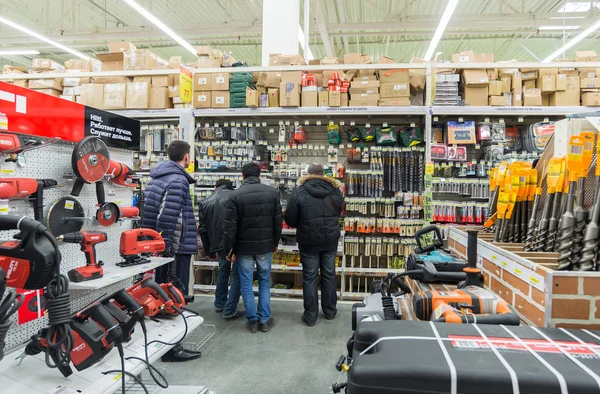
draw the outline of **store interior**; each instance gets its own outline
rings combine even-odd
[[[561,0],[363,0],[0,0],[0,257],[0,393],[179,393],[188,394],[257,393],[591,393],[600,390],[600,181],[600,61],[600,2]],[[175,233],[148,224],[148,188],[158,176],[153,170],[169,162],[184,174],[195,226],[202,226],[200,209],[214,194],[217,181],[228,180],[237,193],[245,188],[244,165],[255,162],[260,168],[260,181],[278,200],[284,214],[315,166],[324,170],[320,177],[339,185],[344,204],[335,216],[341,234],[328,259],[337,299],[337,315],[327,317],[320,304],[316,325],[305,323],[307,245],[300,246],[301,227],[282,222],[281,236],[270,258],[269,291],[274,326],[267,332],[250,333],[246,316],[226,320],[214,301],[224,263],[197,235],[186,284],[176,275]],[[185,141],[190,148],[185,160],[169,158],[172,141]],[[175,350],[195,356],[184,362],[168,361]],[[258,296],[258,273],[255,269],[251,291]]]

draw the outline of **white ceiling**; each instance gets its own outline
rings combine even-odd
[[[600,18],[600,2],[552,0],[461,0],[438,48],[443,54],[441,59],[449,59],[452,53],[471,49],[479,53],[494,53],[497,60],[511,60],[533,61],[548,55],[563,45],[563,41],[577,34]],[[386,55],[400,62],[407,62],[414,56],[423,56],[448,0],[311,0],[311,49],[315,57],[325,57],[323,37],[318,30],[315,15],[319,14],[316,7],[320,7],[336,56],[342,55],[345,51],[369,53],[375,56]],[[139,47],[150,49],[165,59],[173,55],[183,55],[185,60],[191,61],[193,57],[121,0],[0,0],[0,15],[10,20],[47,35],[65,45],[90,54],[106,51],[105,43],[115,41],[131,41]],[[139,0],[137,1],[193,45],[210,44],[254,65],[261,64],[262,0]],[[0,50],[13,49],[38,49],[42,54],[55,60],[63,61],[72,57],[0,23]],[[600,30],[567,53],[570,58],[576,49],[592,49],[600,53]],[[29,57],[15,56],[0,59],[0,64],[30,65]],[[538,30],[553,25],[559,30]]]

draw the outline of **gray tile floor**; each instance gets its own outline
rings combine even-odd
[[[272,315],[275,320],[275,327],[268,333],[251,334],[246,330],[244,318],[231,322],[226,322],[214,310],[212,297],[200,295],[190,307],[201,314],[205,319],[205,324],[215,324],[217,333],[202,349],[203,354],[200,359],[184,363],[160,363],[156,366],[167,368],[167,378],[171,385],[202,385],[219,394],[229,394],[234,393],[255,394],[329,393],[329,387],[338,379],[339,374],[335,369],[335,364],[339,357],[345,350],[347,341],[351,334],[351,303],[338,303],[338,313],[336,319],[332,321],[325,320],[321,312],[315,327],[306,327],[300,319],[303,310],[302,301],[279,300],[273,297],[271,301]]]

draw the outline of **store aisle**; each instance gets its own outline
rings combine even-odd
[[[226,322],[213,310],[213,297],[197,297],[191,307],[205,318],[205,324],[216,324],[216,334],[202,349],[203,355],[199,360],[183,363],[158,363],[158,367],[167,369],[167,378],[171,385],[204,385],[218,394],[229,394],[236,393],[255,394],[329,393],[329,386],[338,379],[339,374],[335,369],[335,363],[345,349],[346,342],[351,334],[351,303],[338,304],[338,315],[334,321],[326,321],[321,313],[315,327],[307,327],[301,322],[300,317],[303,309],[301,301],[291,301],[272,299],[272,314],[277,323],[269,333],[250,334],[245,327],[245,318],[230,323]]]

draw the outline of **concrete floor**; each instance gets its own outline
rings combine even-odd
[[[329,393],[331,384],[337,381],[339,375],[334,366],[341,354],[345,353],[346,343],[351,334],[351,303],[338,303],[338,313],[334,321],[326,321],[321,312],[315,327],[306,327],[300,319],[303,310],[302,301],[271,299],[271,307],[275,325],[269,333],[250,334],[245,326],[246,320],[242,318],[232,322],[225,322],[220,315],[214,311],[212,296],[197,296],[195,301],[190,307],[202,315],[206,324],[215,324],[217,333],[202,349],[202,358],[193,361],[182,363],[158,363],[157,367],[166,368],[168,382],[173,385],[202,385],[219,394],[243,393],[248,394],[258,394]],[[240,309],[244,307],[241,301]]]

